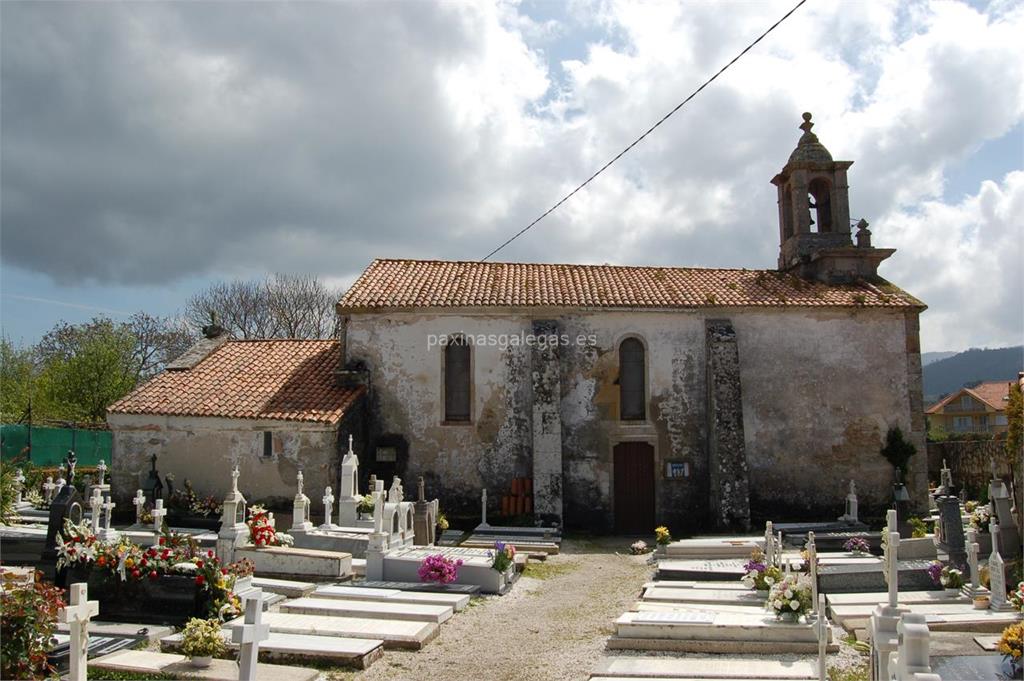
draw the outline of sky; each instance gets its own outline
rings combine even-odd
[[[479,259],[538,216],[688,95],[794,5],[796,0],[656,3],[607,0],[438,3],[5,2],[0,2],[0,328],[16,343],[33,343],[59,320],[79,323],[96,315],[177,314],[189,296],[220,279],[260,277],[271,272],[310,273],[345,288],[376,257]],[[493,259],[508,261],[774,268],[779,247],[775,188],[770,183],[797,143],[802,111],[814,113],[815,133],[837,160],[849,160],[851,218],[869,220],[875,246],[897,248],[879,273],[929,305],[921,319],[922,349],[932,351],[1016,345],[1024,339],[1024,233],[1024,2],[811,0],[605,174]]]

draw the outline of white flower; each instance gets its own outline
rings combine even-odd
[[[800,609],[800,604],[798,600],[790,600],[789,604],[792,610],[797,611]]]
[[[793,592],[791,589],[787,588],[784,593],[784,596],[788,599],[792,599],[793,597]]]
[[[756,578],[757,574],[758,574],[757,571],[752,570],[747,573],[746,577],[751,579]]]
[[[766,576],[764,579],[765,583],[770,586],[774,584],[775,583],[775,579],[774,578],[770,576]]]
[[[755,584],[754,580],[749,578],[750,577],[746,577],[742,579],[742,584],[747,588],[753,588]]]
[[[775,600],[773,605],[777,610],[782,608],[782,601],[780,600]]]

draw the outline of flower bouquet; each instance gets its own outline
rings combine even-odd
[[[277,532],[271,523],[269,512],[260,506],[254,504],[250,509],[250,517],[247,523],[250,530],[250,539],[256,547],[275,546],[290,546],[295,542],[292,536],[282,532]]]
[[[1008,670],[1010,678],[1017,678],[1022,666],[1022,652],[1024,652],[1024,623],[1019,622],[1009,626],[1003,630],[1002,635],[997,645],[997,650],[1004,655],[1004,662]]]
[[[864,538],[859,537],[855,537],[846,541],[843,546],[844,550],[855,554],[870,553],[870,546]]]
[[[504,573],[514,564],[515,548],[512,544],[507,544],[500,541],[496,541],[493,551],[489,552],[489,557],[492,557],[492,568],[500,573]]]
[[[773,587],[782,577],[782,572],[777,566],[769,566],[764,563],[754,559],[752,559],[743,566],[747,573],[740,579],[743,585],[750,589],[757,591],[767,591]]]
[[[631,544],[630,549],[631,554],[636,555],[641,555],[647,553],[649,549],[647,543],[641,540],[639,540]]]
[[[181,651],[190,658],[193,666],[200,668],[208,667],[211,663],[212,657],[225,653],[226,647],[221,630],[222,622],[216,619],[208,619],[192,618],[186,624],[182,632],[182,640]]]
[[[975,528],[978,533],[988,533],[991,516],[990,509],[986,506],[978,506],[971,515],[970,522],[971,526]]]
[[[1015,607],[1017,611],[1024,611],[1024,580],[1017,585],[1017,586],[1009,595],[1009,602]]]
[[[669,529],[665,526],[659,526],[655,528],[656,542],[659,546],[667,546],[672,540],[672,538]]]
[[[435,582],[441,584],[448,584],[457,580],[458,569],[463,563],[462,559],[454,560],[447,558],[442,554],[434,554],[426,557],[423,561],[418,569],[418,575],[421,581],[426,582]]]
[[[798,620],[801,615],[805,615],[813,609],[813,598],[811,584],[806,576],[789,575],[776,583],[772,586],[767,603],[767,608],[773,611],[778,619],[794,622]]]
[[[949,590],[959,590],[963,585],[963,574],[960,570],[944,564],[940,561],[936,560],[931,562],[928,568],[928,573],[934,583],[943,587]]]

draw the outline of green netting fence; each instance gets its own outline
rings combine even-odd
[[[79,467],[95,466],[102,457],[109,466],[111,459],[112,435],[110,431],[38,426],[29,426],[25,424],[1,424],[0,429],[2,440],[0,447],[0,455],[4,461],[23,455],[31,440],[30,459],[35,466],[52,466],[60,464],[70,448],[75,450]]]

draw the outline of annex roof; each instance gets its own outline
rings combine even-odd
[[[336,424],[364,391],[365,387],[343,388],[336,385],[334,372],[339,366],[341,347],[337,340],[230,340],[219,345],[189,368],[169,369],[161,373],[109,407],[108,413],[141,414],[297,421]]]
[[[374,260],[339,301],[337,308],[342,313],[406,309],[500,307],[550,307],[648,309],[738,307],[822,307],[925,308],[919,300],[887,282],[844,284],[827,284],[804,280],[794,275],[770,270],[490,262],[425,260],[380,259]]]

